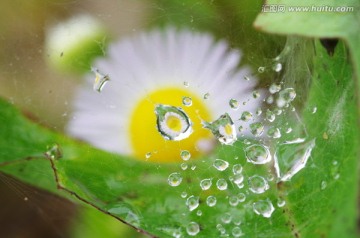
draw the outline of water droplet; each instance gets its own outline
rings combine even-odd
[[[322,181],[321,184],[321,190],[324,190],[327,186],[327,182],[326,181]]]
[[[179,230],[174,230],[172,234],[173,237],[176,238],[181,238],[182,236],[181,231]]]
[[[340,174],[338,173],[337,173],[334,175],[334,179],[337,180],[340,178]]]
[[[312,114],[315,114],[317,111],[317,107],[313,107],[312,112]]]
[[[285,106],[294,100],[296,96],[296,93],[294,89],[292,88],[287,88],[280,91],[278,97],[276,101],[278,107],[283,107]]]
[[[262,134],[264,130],[264,126],[261,122],[258,122],[250,124],[250,130],[253,135],[257,137],[262,135]]]
[[[192,125],[191,121],[184,111],[180,108],[160,104],[156,106],[155,111],[157,118],[157,128],[159,132],[165,139],[177,141],[182,140],[190,136],[190,134],[193,132],[191,124]]]
[[[274,102],[274,98],[271,94],[270,96],[266,98],[266,103],[268,104],[272,104]]]
[[[270,173],[272,172],[270,171],[267,177],[268,182],[269,181],[273,181],[274,179],[274,175]]]
[[[210,94],[211,93],[205,93],[203,97],[203,99],[207,100],[208,98],[209,100]]]
[[[148,159],[153,155],[151,154],[153,153],[149,152],[145,154],[145,158]]]
[[[241,120],[245,122],[246,122],[252,119],[252,117],[253,117],[251,113],[247,111],[244,111],[241,116],[240,119]]]
[[[178,186],[180,185],[182,181],[182,177],[180,173],[175,172],[175,173],[170,174],[168,178],[168,182],[170,186],[174,186],[172,187]]]
[[[282,64],[281,63],[278,63],[274,64],[272,69],[276,72],[280,72],[282,69]]]
[[[239,126],[238,129],[239,132],[243,132],[244,128],[243,126]]]
[[[200,181],[200,186],[202,190],[207,190],[211,187],[212,183],[212,180],[210,179],[204,179]]]
[[[217,181],[216,185],[219,190],[226,190],[228,186],[228,185],[225,179],[221,178]]]
[[[185,163],[182,163],[180,166],[182,170],[186,170],[188,167],[189,166]]]
[[[243,168],[240,164],[236,164],[234,165],[233,166],[233,173],[234,175],[239,174],[241,174],[243,169]]]
[[[267,109],[266,114],[266,118],[269,122],[273,122],[275,119],[275,115],[271,110]]]
[[[244,76],[244,80],[249,81],[251,79],[247,76]]]
[[[191,211],[192,211],[196,209],[199,205],[199,197],[193,195],[187,198],[189,199],[186,200],[186,204],[190,212]]]
[[[275,138],[273,139],[279,138],[281,137],[281,133],[279,129],[275,127],[272,127],[268,129],[267,134],[270,138]]]
[[[187,197],[187,193],[186,192],[182,192],[181,195],[182,198],[186,198]]]
[[[228,168],[229,164],[228,162],[220,159],[216,159],[213,164],[213,165],[217,170],[222,171],[226,170]]]
[[[260,97],[260,95],[259,91],[256,90],[252,92],[253,98],[256,99]]]
[[[183,105],[188,107],[192,105],[192,101],[191,97],[184,96],[182,99],[182,103]]]
[[[278,108],[274,108],[273,111],[275,115],[281,115],[282,111],[282,110]]]
[[[233,178],[233,182],[238,185],[242,183],[244,179],[244,176],[241,174],[235,174]]]
[[[189,87],[189,82],[185,81],[183,83],[185,87]]]
[[[290,127],[286,129],[286,133],[288,134],[292,132],[292,128]]]
[[[281,89],[281,85],[274,83],[272,84],[271,84],[269,88],[269,92],[272,94],[274,94],[280,91]]]
[[[234,206],[234,207],[238,205],[239,202],[237,196],[233,196],[235,195],[229,197],[229,204],[230,206]]]
[[[237,140],[236,132],[234,124],[229,114],[225,113],[225,114],[221,115],[218,119],[210,123],[206,122],[203,122],[203,127],[211,130],[213,134],[222,144],[231,145]]]
[[[299,140],[294,142],[288,143],[283,143],[278,145],[274,157],[274,168],[276,173],[278,177],[282,181],[288,181],[296,174],[305,167],[307,162],[311,155],[312,150],[315,146],[315,139],[306,142],[303,140]],[[282,171],[286,171],[285,173]]]
[[[105,75],[101,74],[97,68],[92,67],[91,70],[94,74],[95,72],[95,80],[93,86],[93,90],[99,92],[101,92],[106,83],[110,80],[110,77],[107,75]]]
[[[246,195],[244,193],[240,193],[236,196],[238,197],[238,201],[240,202],[244,202],[246,199]]]
[[[221,221],[226,224],[229,224],[231,222],[232,218],[231,214],[229,213],[224,213],[221,218]]]
[[[45,152],[45,156],[50,159],[55,160],[62,158],[63,155],[59,145],[58,144],[54,144],[50,146],[47,146],[47,151]]]
[[[238,109],[240,105],[238,101],[235,99],[230,99],[229,102],[230,107],[234,110],[237,110]]]
[[[195,222],[190,222],[186,227],[187,234],[191,236],[196,236],[200,231],[200,226]]]
[[[196,169],[196,165],[192,165],[191,168],[191,170],[195,170]]]
[[[191,153],[190,152],[186,150],[182,150],[180,153],[180,157],[185,161],[188,161],[191,157]]]
[[[275,210],[273,205],[270,200],[266,199],[268,200],[261,200],[257,202],[253,203],[253,209],[256,214],[261,215],[266,218],[270,218],[274,210]]]
[[[196,214],[198,215],[196,216],[202,216],[202,211],[200,210],[198,210]]]
[[[277,202],[277,206],[280,207],[281,207],[285,206],[286,202],[284,199],[279,198]]]
[[[254,176],[249,177],[248,182],[250,191],[254,193],[259,194],[264,193],[267,189],[268,191],[269,187],[268,183],[263,177],[258,175],[254,175]]]
[[[264,73],[265,69],[265,67],[262,67],[262,66],[258,68],[258,72],[260,73]]]
[[[260,108],[259,107],[256,111],[256,115],[259,116],[262,114],[262,109]]]
[[[247,159],[247,161],[253,164],[263,164],[268,163],[271,159],[270,151],[269,150],[266,146],[257,144],[253,145],[252,145],[245,148],[245,155]]]
[[[206,200],[206,204],[210,207],[214,207],[216,205],[217,201],[216,197],[211,195],[212,196],[208,196]]]

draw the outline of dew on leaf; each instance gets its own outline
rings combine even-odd
[[[190,152],[186,150],[182,150],[180,153],[180,158],[181,156],[182,160],[187,161],[191,158],[191,153]]]
[[[182,163],[180,166],[182,170],[186,170],[188,167],[189,166],[185,163]]]
[[[272,104],[274,102],[274,98],[271,94],[270,96],[266,98],[266,103],[268,104]]]
[[[257,144],[246,147],[245,150],[244,148],[246,159],[247,157],[247,161],[253,164],[263,164],[268,163],[271,159],[270,151],[269,150],[266,146],[258,144]]]
[[[202,211],[200,210],[198,210],[196,214],[198,215],[196,216],[202,216]]]
[[[233,182],[238,185],[242,183],[244,179],[244,176],[241,174],[235,174],[233,178]]]
[[[273,122],[274,121],[276,116],[275,115],[271,110],[267,109],[266,114],[266,118],[269,122]]]
[[[322,181],[321,184],[320,188],[322,189],[320,190],[324,190],[327,186],[327,182],[326,181]]]
[[[238,237],[240,237],[244,235],[244,234],[241,229],[240,227],[234,227],[232,230],[232,235],[237,238]]]
[[[168,176],[168,181],[169,185],[175,187],[175,186],[179,186],[180,185],[182,181],[182,177],[180,173],[176,172],[173,173]]]
[[[276,72],[280,72],[282,69],[282,64],[281,63],[277,63],[273,65],[272,69]]]
[[[251,112],[245,111],[244,111],[241,116],[240,119],[241,120],[245,122],[246,122],[252,119],[253,116]]]
[[[229,224],[231,222],[232,218],[231,214],[229,213],[224,213],[221,217],[221,221],[225,224]]]
[[[257,122],[250,124],[250,130],[253,135],[257,137],[262,135],[262,134],[264,130],[264,125],[260,122]]]
[[[45,156],[50,159],[55,160],[62,158],[63,154],[61,149],[59,145],[58,144],[54,144],[50,146],[47,146],[47,151],[45,152]]]
[[[253,211],[257,214],[262,216],[266,218],[270,218],[274,210],[275,210],[273,205],[270,200],[266,199],[268,200],[261,200],[254,203],[253,204]]]
[[[192,122],[184,111],[180,108],[175,107],[167,105],[160,104],[156,106],[155,111],[157,118],[157,127],[158,131],[162,136],[164,138],[168,140],[172,140],[177,141],[182,140],[190,136],[193,131],[192,128]]]
[[[200,231],[200,226],[195,222],[190,222],[186,227],[186,231],[188,235],[192,236],[196,236]]]
[[[286,202],[284,199],[279,198],[277,202],[277,206],[280,207],[281,207],[285,206]]]
[[[233,195],[229,197],[229,204],[230,206],[234,206],[234,207],[238,205],[239,202],[237,196]]]
[[[285,106],[294,100],[296,96],[296,93],[294,89],[292,88],[285,88],[279,92],[278,97],[276,101],[277,106],[280,107],[280,108]]]
[[[219,171],[223,171],[227,169],[229,165],[230,164],[226,161],[220,159],[216,159],[213,163],[213,166]]]
[[[212,180],[210,179],[204,179],[200,181],[200,186],[202,190],[206,190],[210,189],[210,188],[212,184]]]
[[[260,73],[264,73],[265,69],[265,67],[261,66],[259,67],[258,68],[258,72]]]
[[[267,132],[268,137],[276,139],[281,137],[281,133],[279,129],[279,128],[274,127],[270,127]]]
[[[221,115],[218,119],[210,123],[206,122],[203,122],[203,127],[209,129],[213,134],[219,141],[220,143],[228,145],[232,145],[237,139],[235,127],[233,121],[229,115],[230,114],[224,113],[226,114]]]
[[[281,85],[274,83],[272,84],[271,84],[269,88],[269,92],[272,94],[274,94],[280,91],[281,89]]]
[[[250,177],[249,176],[248,181],[250,191],[256,194],[260,194],[265,192],[265,191],[269,189],[269,185],[266,179],[261,176],[257,175],[254,175]]]
[[[191,211],[192,211],[196,209],[199,205],[199,197],[193,195],[189,197],[188,197],[186,201],[186,204],[190,212]]]
[[[244,193],[240,193],[236,196],[238,197],[238,201],[240,202],[244,202],[246,199],[246,195]]]
[[[243,169],[242,165],[238,164],[234,164],[233,167],[233,173],[234,175],[239,174],[241,174]]]
[[[208,196],[206,200],[206,204],[210,207],[214,207],[216,205],[217,201],[216,197],[211,195],[209,196]]]
[[[221,178],[217,180],[216,185],[219,190],[226,190],[228,186],[227,181],[225,179]]]
[[[187,197],[187,193],[186,192],[182,192],[181,195],[182,198],[186,198]]]

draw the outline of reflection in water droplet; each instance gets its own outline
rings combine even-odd
[[[307,142],[303,142],[303,140],[299,140],[299,142],[290,144],[288,143],[278,144],[274,157],[274,168],[276,173],[278,177],[282,181],[288,181],[296,174],[305,167],[307,162],[311,155],[312,150],[315,146],[315,139]],[[283,171],[287,171],[284,175]]]
[[[237,196],[233,195],[234,196],[230,196],[229,199],[229,204],[232,206],[237,206],[239,202]]]
[[[185,87],[189,87],[189,82],[185,81],[183,82],[185,83],[183,83]]]
[[[262,114],[262,109],[260,108],[259,107],[256,111],[256,115],[259,116]]]
[[[225,113],[226,114],[221,115],[218,119],[210,123],[206,122],[203,122],[203,127],[209,129],[210,129],[213,134],[222,144],[231,145],[237,140],[236,132],[234,124],[229,114]]]
[[[254,90],[252,94],[254,99],[256,99],[260,97],[260,93],[256,90],[255,91]]]
[[[153,153],[149,152],[145,154],[145,158],[148,159],[153,155],[151,154]]]
[[[186,150],[182,150],[180,153],[181,158],[185,161],[188,161],[191,157],[191,153],[190,152]]]
[[[274,94],[280,91],[281,89],[281,85],[274,83],[272,84],[271,84],[269,88],[269,92],[272,94]]]
[[[263,164],[267,163],[271,160],[271,156],[269,150],[266,146],[262,145],[254,144],[256,145],[252,145],[245,148],[245,155],[247,159],[247,161],[253,164]]]
[[[244,235],[244,234],[241,229],[240,227],[234,227],[232,230],[232,235],[235,237],[240,237]]]
[[[212,180],[210,179],[204,179],[200,181],[200,186],[202,190],[207,190],[211,187],[212,183]]]
[[[258,122],[250,124],[250,129],[252,134],[257,137],[262,135],[262,134],[264,130],[264,126],[261,122]]]
[[[237,110],[238,109],[240,105],[238,101],[235,99],[230,99],[229,102],[230,107],[234,110]]]
[[[229,213],[224,213],[221,218],[222,222],[226,224],[229,224],[231,222],[232,218],[231,214]]]
[[[251,113],[247,111],[244,111],[241,116],[240,119],[241,120],[245,122],[246,122],[252,119],[252,117],[253,117]]]
[[[216,159],[213,164],[213,165],[217,170],[222,171],[226,170],[228,168],[229,164],[228,162],[220,159]]]
[[[216,185],[219,190],[226,190],[228,186],[228,185],[225,179],[221,178],[217,181]]]
[[[259,74],[260,73],[263,73],[265,71],[265,67],[260,66],[258,69]]]
[[[269,187],[268,183],[263,177],[258,175],[255,175],[248,178],[248,180],[249,188],[251,192],[258,194],[264,193],[265,191],[269,189]]]
[[[282,109],[276,108],[274,108],[273,111],[275,115],[281,115],[282,111]]]
[[[157,118],[157,128],[159,132],[165,139],[179,141],[189,137],[192,132],[192,125],[191,121],[186,114],[181,108],[165,105],[160,104],[156,106],[155,111]]]
[[[266,118],[269,122],[273,122],[275,119],[275,115],[271,110],[267,109],[266,114]]]
[[[233,178],[233,182],[238,185],[242,183],[244,179],[244,176],[241,174],[235,174]]]
[[[191,236],[196,236],[200,231],[200,226],[195,222],[190,222],[186,227],[187,234]]]
[[[188,107],[192,105],[192,101],[191,97],[184,96],[182,99],[182,103],[183,105]]]
[[[253,209],[256,214],[261,215],[266,218],[270,218],[274,210],[275,210],[273,205],[270,200],[266,199],[268,200],[261,200],[257,202],[253,203]]]
[[[281,207],[285,206],[286,202],[284,199],[279,198],[277,202],[277,206],[280,207]]]
[[[206,200],[206,204],[210,207],[214,207],[216,205],[217,201],[216,197],[211,195],[212,196],[208,196]]]
[[[189,167],[188,166],[186,163],[182,163],[181,165],[181,169],[184,170],[185,170]]]
[[[236,164],[234,165],[233,166],[233,173],[234,175],[239,174],[241,174],[243,169],[243,168],[240,164]]]
[[[182,192],[181,195],[182,198],[186,198],[187,197],[187,193],[186,192]]]
[[[180,185],[182,181],[182,177],[180,173],[175,172],[175,173],[170,174],[168,178],[168,182],[170,186],[178,186]]]
[[[186,199],[186,204],[190,212],[191,211],[192,211],[196,209],[199,205],[199,197],[195,196],[191,195],[193,196],[188,197],[187,201]]]
[[[172,234],[173,237],[176,238],[181,238],[182,236],[181,231],[179,230],[174,230]]]
[[[202,211],[200,210],[198,210],[196,214],[198,215],[196,216],[201,216],[202,215]]]
[[[192,165],[191,168],[191,170],[195,170],[196,169],[196,165]]]
[[[50,146],[47,146],[47,151],[45,152],[45,156],[50,159],[55,160],[62,158],[63,155],[59,145],[58,144],[54,144]]]
[[[270,96],[266,98],[266,103],[268,104],[272,104],[274,102],[274,98],[271,94]]]
[[[238,197],[238,201],[240,202],[244,202],[246,199],[246,195],[244,193],[240,193],[236,196]]]
[[[91,70],[94,74],[95,72],[95,80],[93,86],[93,90],[99,92],[101,92],[106,83],[110,80],[110,77],[107,75],[105,75],[101,74],[97,68],[92,67]]]
[[[276,101],[277,106],[279,107],[283,107],[285,106],[294,100],[296,96],[296,93],[294,89],[292,88],[288,88],[281,90],[278,95],[278,97]]]
[[[267,134],[270,138],[275,138],[273,139],[279,138],[281,137],[281,133],[279,129],[275,127],[272,127],[268,129]]]

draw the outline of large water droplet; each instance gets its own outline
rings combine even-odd
[[[191,97],[184,96],[182,99],[182,103],[183,105],[188,107],[192,105],[192,101]]]
[[[168,178],[168,182],[170,186],[174,186],[172,187],[178,186],[180,185],[182,181],[182,177],[180,173],[176,172],[171,174],[170,174]]]
[[[283,107],[285,106],[294,100],[296,96],[296,93],[294,89],[292,88],[287,88],[280,91],[278,97],[276,101],[277,106],[279,107]]]
[[[299,140],[291,141],[291,143],[287,142],[278,145],[274,157],[274,168],[276,173],[278,177],[281,181],[288,181],[296,174],[305,167],[307,162],[311,155],[312,150],[315,145],[315,139],[305,142],[303,140]]]
[[[196,236],[200,231],[200,226],[195,222],[190,222],[186,227],[187,234],[191,236]]]
[[[216,205],[217,201],[216,197],[211,195],[212,196],[208,196],[206,200],[206,204],[210,207],[214,207]]]
[[[210,129],[213,134],[222,144],[231,145],[237,140],[236,131],[234,124],[229,114],[225,113],[226,114],[221,115],[218,119],[210,123],[206,122],[203,122],[203,127],[209,129]]]
[[[253,209],[256,214],[261,215],[266,218],[270,218],[274,210],[275,210],[273,205],[270,200],[266,199],[268,200],[261,200],[257,202],[253,203]]]
[[[212,184],[212,180],[210,179],[204,179],[200,181],[200,186],[202,190],[206,190],[210,189],[210,188]]]
[[[267,163],[271,160],[271,156],[269,150],[266,146],[257,144],[253,145],[252,145],[245,148],[245,155],[247,159],[247,161],[253,164],[263,164]]]
[[[216,185],[219,190],[226,190],[228,186],[228,185],[225,179],[221,178],[217,181]]]
[[[160,104],[156,106],[155,111],[157,118],[157,128],[159,132],[165,139],[177,141],[182,140],[190,136],[192,132],[192,125],[191,121],[185,112],[181,108],[165,105]]]
[[[273,139],[279,138],[281,137],[281,133],[279,129],[275,127],[270,127],[267,132],[267,135],[271,138],[275,138]]]
[[[237,110],[238,109],[240,105],[238,101],[235,99],[230,99],[229,102],[230,107],[234,110]]]
[[[241,116],[240,119],[241,120],[245,122],[246,122],[252,119],[253,116],[251,115],[253,114],[247,111],[244,111]]]
[[[261,122],[258,122],[250,124],[250,130],[253,135],[257,137],[262,135],[262,134],[264,130],[264,126]]]
[[[185,161],[188,161],[191,157],[191,153],[190,152],[186,150],[182,150],[180,153],[180,157]]]
[[[186,199],[186,204],[190,212],[191,211],[192,211],[196,209],[199,205],[199,197],[195,196],[191,195],[193,196],[188,197],[187,201]]]
[[[92,66],[91,70],[94,74],[95,72],[95,80],[93,86],[93,90],[99,92],[101,92],[106,83],[110,80],[110,77],[107,75],[105,75],[101,74],[97,68],[93,68]]]
[[[258,175],[254,175],[254,176],[249,177],[248,182],[250,191],[254,193],[259,194],[263,193],[270,188],[267,181],[263,177]]]
[[[240,185],[243,181],[244,180],[244,176],[241,174],[235,174],[233,177],[233,181],[236,185]]]
[[[228,168],[229,164],[228,162],[220,159],[216,159],[213,164],[213,165],[217,170],[222,171],[226,170]]]

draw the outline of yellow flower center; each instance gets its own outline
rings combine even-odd
[[[182,161],[180,154],[182,150],[188,150],[191,154],[192,158],[199,156],[202,152],[198,147],[198,142],[202,140],[210,140],[212,134],[209,130],[202,128],[201,120],[211,121],[210,113],[208,109],[201,98],[187,89],[171,88],[163,88],[149,93],[136,104],[130,118],[130,128],[129,133],[133,154],[140,159],[146,159],[146,154],[151,153],[149,161],[158,162],[178,162]],[[193,133],[189,137],[179,141],[166,140],[157,129],[157,118],[154,110],[157,104],[164,104],[182,108],[189,117],[192,122]],[[169,115],[166,120],[166,126],[171,130],[175,132],[180,132],[183,128],[183,120],[175,115]],[[192,105],[188,107],[182,104],[182,100],[184,96],[192,98]]]

